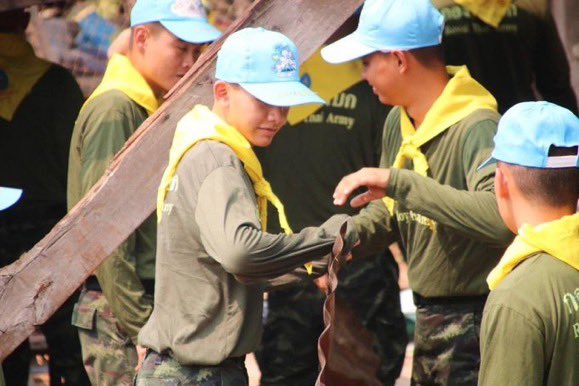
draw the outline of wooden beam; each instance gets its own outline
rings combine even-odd
[[[154,211],[157,188],[168,159],[168,153],[177,121],[196,104],[212,104],[212,84],[216,54],[222,42],[222,38],[209,49],[174,89],[168,94],[169,98],[157,112],[144,122],[113,160],[106,173],[81,202],[32,249],[15,263],[0,270],[0,362],[34,330],[35,326],[44,323],[52,314],[113,251]],[[363,1],[359,0],[257,0],[231,28],[229,32],[248,26],[260,26],[285,33],[296,42],[300,50],[302,61],[309,56],[328,38]]]

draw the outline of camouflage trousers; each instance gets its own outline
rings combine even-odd
[[[92,385],[101,386],[114,386],[133,385],[135,373],[134,369],[137,364],[137,355],[136,348],[126,333],[122,331],[105,298],[101,292],[83,290],[74,309],[72,324],[78,328],[84,365]]]
[[[479,345],[480,329],[484,300],[468,303],[456,304],[418,305],[416,315],[415,345],[412,375],[412,385],[462,385],[477,385],[480,362],[480,350]]]
[[[268,297],[268,314],[264,324],[264,330],[261,347],[256,356],[262,374],[261,385],[276,386],[311,386],[315,384],[319,369],[317,349],[317,341],[324,327],[322,313],[323,304],[325,297],[312,282],[304,282],[290,288],[269,292]],[[400,374],[408,341],[404,316],[401,312],[400,306],[397,265],[389,252],[382,255],[355,259],[339,271],[339,286],[335,295],[345,300],[351,307],[363,325],[376,337],[377,345],[374,349],[382,360],[379,372],[379,376],[384,385],[393,385]]]
[[[165,354],[160,354],[153,351],[149,350],[143,363],[136,380],[136,386],[248,386],[248,376],[244,362],[244,358],[234,358],[228,359],[216,366],[183,366],[170,356]]]

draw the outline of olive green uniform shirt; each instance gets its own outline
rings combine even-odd
[[[409,281],[413,291],[425,297],[472,296],[489,293],[485,278],[499,260],[506,246],[511,242],[514,235],[506,228],[499,214],[493,190],[495,167],[477,170],[478,166],[490,156],[499,115],[491,110],[480,110],[472,113],[421,147],[428,161],[428,177],[424,177],[411,170],[392,169],[386,194],[397,201],[395,216],[390,216],[382,200],[374,201],[355,218],[357,228],[361,243],[358,254],[368,254],[382,249],[398,238],[401,242],[408,264]],[[394,108],[386,119],[380,168],[390,168],[401,145],[400,108]],[[412,163],[408,162],[406,167],[411,169]]]
[[[479,385],[545,385],[550,386],[579,385],[579,271],[567,264],[543,252],[529,258],[516,267],[490,295],[485,306],[481,328],[481,367],[479,377]]]
[[[334,216],[319,228],[307,228],[293,235],[264,233],[261,229],[254,188],[240,161],[230,147],[214,141],[203,141],[192,148],[183,156],[164,202],[163,216],[158,226],[158,245],[156,275],[155,304],[151,317],[139,335],[139,343],[159,353],[168,353],[182,365],[216,365],[228,358],[242,356],[256,349],[261,336],[262,326],[262,281],[275,278],[291,271],[316,257],[321,257],[330,252],[338,229],[348,217],[344,215]]]
[[[71,144],[68,178],[68,204],[69,210],[82,198],[103,175],[116,153],[122,148],[127,140],[148,116],[145,110],[120,91],[110,90],[91,100],[82,108],[74,128]],[[145,294],[141,279],[154,279],[156,236],[155,216],[151,215],[95,272],[105,297],[124,331],[136,342],[137,334],[148,318],[152,309],[152,299]]]

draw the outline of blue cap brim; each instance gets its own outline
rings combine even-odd
[[[178,38],[186,42],[194,44],[200,44],[209,43],[215,41],[223,34],[216,28],[203,19],[188,19],[186,20],[165,20],[160,22],[163,26]]]
[[[499,161],[492,156],[489,158],[480,165],[477,169],[477,171],[478,171],[486,167],[497,163]]]
[[[0,210],[6,209],[16,203],[20,198],[23,190],[19,189],[0,187]]]
[[[325,47],[321,51],[321,55],[324,60],[329,63],[336,64],[347,62],[361,58],[379,50],[369,46],[361,42],[358,36],[357,31],[347,36]]]
[[[325,101],[307,87],[298,81],[287,81],[283,82],[253,83],[239,83],[239,85],[252,95],[261,101],[270,105],[284,107],[286,107],[309,104],[325,104]]]

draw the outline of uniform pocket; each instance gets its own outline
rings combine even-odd
[[[79,328],[87,330],[93,330],[95,326],[95,317],[97,310],[95,306],[89,305],[76,303],[74,306],[72,316],[72,320],[71,324]]]

